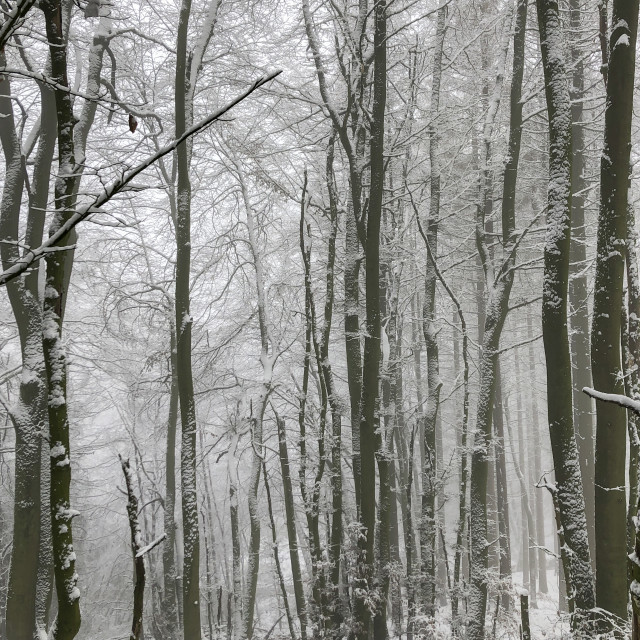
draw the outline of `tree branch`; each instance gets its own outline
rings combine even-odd
[[[259,78],[245,91],[223,107],[191,127],[181,136],[152,155],[107,187],[92,203],[81,207],[44,242],[37,248],[26,251],[24,255],[10,267],[0,273],[0,286],[5,285],[10,281],[26,271],[33,264],[45,256],[44,255],[81,222],[97,211],[119,193],[137,176],[161,158],[175,150],[179,145],[217,120],[256,90],[280,74],[281,69],[266,76]]]
[[[613,403],[628,409],[639,415],[640,415],[640,401],[632,399],[626,396],[617,394],[604,393],[588,387],[584,387],[582,391],[591,397],[601,401]]]

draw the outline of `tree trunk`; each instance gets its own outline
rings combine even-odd
[[[190,314],[191,212],[191,186],[189,172],[188,145],[183,143],[176,149],[177,169],[177,218],[175,227],[176,241],[176,281],[175,288],[176,364],[178,376],[178,387],[182,433],[181,438],[181,479],[184,550],[182,579],[183,613],[184,636],[190,640],[199,640],[201,636],[201,623],[199,581],[200,544],[197,493],[196,452],[196,418],[192,371],[192,328],[193,320]],[[182,135],[188,125],[188,107],[186,99],[188,87],[187,68],[187,55],[188,26],[191,10],[191,0],[182,0],[178,27],[175,86],[175,132],[176,138]]]
[[[570,90],[572,125],[572,150],[571,171],[572,189],[571,212],[571,228],[569,299],[571,324],[570,341],[573,369],[573,401],[574,425],[583,484],[589,544],[590,549],[595,551],[594,492],[594,437],[593,400],[582,392],[582,388],[592,386],[589,335],[587,263],[586,258],[585,210],[585,192],[587,185],[585,174],[586,163],[585,150],[585,128],[583,122],[584,72],[583,53],[578,46],[581,29],[581,0],[569,0],[570,18],[572,81]],[[594,566],[595,555],[591,555]]]
[[[296,523],[293,491],[286,438],[285,421],[277,415],[276,420],[278,430],[279,452],[283,485],[284,500],[289,546],[289,551],[297,614],[300,622],[302,640],[306,640],[307,623],[306,602],[304,592],[304,585],[301,572],[296,529]]]
[[[538,547],[538,581],[540,592],[546,594],[548,589],[546,570],[547,560],[544,548],[546,545],[544,503],[543,499],[544,493],[538,489],[535,493],[535,514],[536,540]],[[532,429],[535,441],[539,445],[534,447],[534,486],[540,481],[542,473],[542,451],[541,442],[542,434],[539,423],[537,398],[534,385],[529,396],[530,400],[530,410]],[[537,378],[536,365],[534,352],[533,333],[531,310],[529,306],[527,317],[527,337],[529,341],[528,353],[529,367],[529,381],[533,386]]]
[[[630,148],[638,10],[638,0],[613,0],[612,27],[610,36],[606,110],[605,115],[604,146],[601,161],[601,198],[599,216],[591,350],[591,356],[594,386],[601,392],[623,394],[620,313],[615,311],[621,309],[623,300],[624,248],[626,238],[628,193],[630,178]],[[595,520],[596,554],[596,600],[598,606],[624,622],[627,618],[626,541],[625,474],[626,439],[626,411],[614,403],[596,402]]]
[[[370,169],[371,179],[367,217],[365,251],[366,268],[365,300],[367,333],[365,333],[360,425],[361,481],[361,517],[362,533],[359,539],[359,576],[363,590],[357,595],[355,609],[356,639],[361,640],[383,640],[387,638],[386,603],[389,582],[388,565],[388,462],[379,430],[376,431],[381,352],[380,265],[380,230],[382,214],[385,165],[384,160],[384,142],[387,71],[386,64],[387,32],[386,0],[374,0],[374,58],[373,101],[371,127]],[[376,576],[375,565],[376,485],[376,455],[380,474],[380,532],[381,538],[379,564],[382,571]],[[376,603],[372,612],[365,600],[365,594],[374,588],[377,592]],[[372,623],[373,634],[369,631]]]
[[[49,392],[48,401],[51,475],[51,495],[52,539],[58,612],[51,634],[53,640],[72,640],[78,632],[81,620],[79,604],[80,594],[76,585],[78,577],[75,568],[75,553],[73,549],[72,519],[77,513],[70,508],[70,489],[71,473],[69,439],[69,425],[66,394],[67,378],[65,349],[61,338],[64,297],[70,269],[70,257],[65,250],[46,255],[47,268],[43,320],[43,345]],[[52,77],[61,88],[55,90],[58,134],[58,175],[55,188],[55,202],[56,210],[49,232],[51,236],[72,215],[76,179],[73,136],[74,116],[69,93],[62,88],[68,87],[66,42],[63,27],[61,0],[49,0],[42,4],[50,49]],[[60,241],[62,246],[67,245],[70,239],[69,235]]]
[[[436,444],[436,433],[440,391],[442,384],[439,374],[439,362],[436,324],[435,320],[436,286],[437,277],[433,262],[437,257],[438,228],[440,214],[441,178],[438,146],[439,142],[438,116],[440,111],[440,91],[442,75],[442,60],[447,12],[446,4],[438,8],[433,65],[433,77],[431,95],[430,116],[431,126],[429,134],[430,198],[426,237],[430,253],[434,260],[427,260],[423,309],[423,329],[427,358],[427,400],[423,423],[424,453],[422,476],[422,497],[420,531],[421,553],[421,573],[422,579],[421,598],[424,614],[429,617],[435,617],[436,587],[436,499],[438,490]]]
[[[167,640],[174,640],[178,632],[177,598],[178,594],[176,579],[176,565],[174,548],[176,523],[175,522],[175,461],[176,439],[179,405],[175,328],[171,319],[170,354],[170,393],[166,443],[165,472],[164,527],[167,538],[163,548],[163,582],[162,619]]]
[[[493,414],[493,419],[495,431],[496,470],[500,558],[499,567],[501,598],[501,604],[503,611],[508,612],[510,608],[511,563],[510,529],[505,447],[502,381],[499,363],[496,372],[496,384]]]
[[[495,90],[487,112],[483,136],[485,151],[482,205],[478,206],[476,225],[476,244],[487,282],[490,287],[484,325],[480,366],[480,387],[471,468],[470,534],[471,542],[471,585],[469,598],[468,640],[481,640],[484,636],[487,595],[488,550],[487,543],[487,490],[489,466],[489,453],[492,429],[492,418],[500,337],[508,310],[517,250],[515,228],[515,199],[522,126],[522,108],[521,99],[527,8],[527,0],[518,0],[514,36],[514,66],[510,95],[510,119],[508,160],[505,169],[502,203],[502,221],[503,261],[496,273],[485,233],[487,206],[487,193],[489,177],[488,162],[495,115],[499,105],[502,74],[498,73]],[[501,54],[505,58],[509,41],[502,45]]]
[[[548,230],[545,245],[542,329],[547,369],[547,395],[549,428],[557,485],[557,499],[560,522],[569,552],[564,563],[566,580],[575,587],[575,606],[578,611],[587,611],[595,605],[582,484],[573,424],[571,363],[567,325],[567,308],[571,213],[571,111],[562,46],[563,36],[557,0],[537,0],[537,8],[550,134],[550,151],[547,226]]]

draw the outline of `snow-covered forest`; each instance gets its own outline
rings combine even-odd
[[[634,113],[638,0],[0,0],[0,141],[2,149],[0,224],[0,639],[4,640],[303,640],[640,638],[640,280],[635,212],[640,202],[636,149],[640,131]]]

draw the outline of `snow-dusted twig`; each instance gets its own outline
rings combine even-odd
[[[135,554],[135,558],[140,558],[153,549],[166,539],[167,535],[168,534],[164,533],[155,540],[149,544],[139,549]]]
[[[33,264],[44,257],[45,253],[59,242],[74,228],[81,222],[97,211],[119,193],[137,176],[161,158],[175,150],[182,143],[192,136],[198,133],[213,123],[256,90],[273,79],[280,74],[281,69],[258,79],[246,90],[224,106],[186,130],[184,134],[156,152],[132,169],[113,182],[92,203],[79,208],[50,236],[37,248],[28,250],[20,259],[0,274],[0,286],[5,285],[10,281],[26,271]]]
[[[592,398],[606,402],[617,404],[634,412],[640,416],[640,401],[632,399],[624,395],[616,394],[604,393],[588,387],[584,387],[582,391]]]
[[[17,2],[13,8],[6,17],[5,21],[0,28],[0,49],[4,48],[4,47],[12,35],[20,20],[23,19],[35,3],[35,0],[23,0]]]

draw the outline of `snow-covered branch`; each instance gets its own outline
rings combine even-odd
[[[632,399],[624,395],[616,394],[604,393],[588,387],[584,387],[582,391],[592,398],[606,402],[614,403],[631,410],[640,415],[640,401]]]

